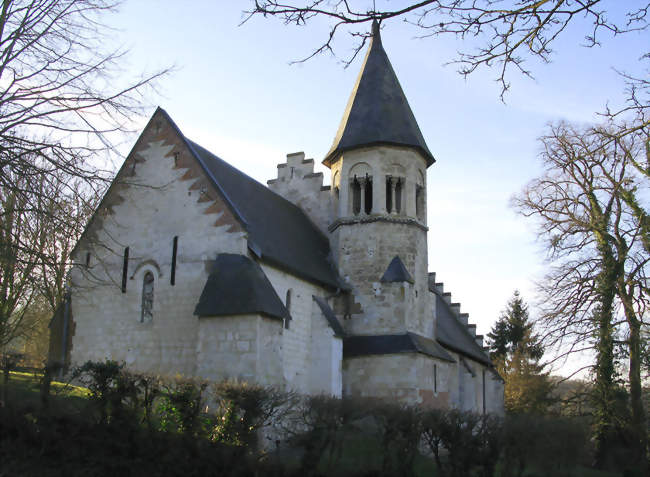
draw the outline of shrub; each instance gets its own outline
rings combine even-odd
[[[410,476],[414,475],[413,464],[418,451],[422,431],[421,424],[421,410],[416,406],[380,402],[374,408],[372,414],[380,430],[382,459],[382,472],[386,475],[395,475]]]
[[[133,375],[123,369],[125,364],[111,360],[100,362],[88,361],[81,366],[74,369],[71,379],[76,379],[90,391],[89,397],[93,406],[99,413],[99,423],[104,424],[116,421],[130,423],[132,415],[137,405],[137,389]]]
[[[303,450],[300,467],[302,475],[309,475],[314,473],[322,461],[326,458],[325,470],[329,472],[334,464],[338,463],[342,455],[344,441],[349,435],[360,432],[354,423],[366,415],[369,409],[366,402],[351,398],[337,398],[325,395],[317,395],[315,396],[306,396],[301,400],[296,412],[292,413],[293,420],[290,424],[292,428],[291,444]]]
[[[259,433],[261,429],[279,421],[287,415],[291,403],[295,401],[295,394],[288,392],[280,391],[273,387],[226,381],[215,386],[215,396],[218,403],[217,421],[212,434],[212,440],[227,444],[246,448],[252,453],[256,453],[260,450],[259,441]],[[277,425],[276,431],[280,429]]]
[[[161,384],[161,400],[158,406],[158,411],[160,418],[160,427],[162,431],[175,432],[194,437],[206,435],[207,431],[210,426],[210,420],[208,416],[202,413],[204,402],[204,393],[208,386],[208,382],[195,379],[180,377],[168,384]],[[154,382],[147,381],[148,385]]]
[[[445,421],[446,417],[446,411],[438,409],[429,409],[422,413],[421,428],[423,442],[428,448],[432,454],[440,475],[444,472],[440,452],[443,447],[443,429],[447,424]]]
[[[134,375],[135,384],[138,391],[138,404],[142,412],[142,422],[146,424],[149,430],[153,429],[154,402],[161,395],[163,383],[160,377],[155,375],[145,373],[142,373]]]

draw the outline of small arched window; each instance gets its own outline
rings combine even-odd
[[[153,319],[153,312],[154,290],[154,277],[153,272],[147,271],[143,277],[142,300],[141,323],[150,323]]]

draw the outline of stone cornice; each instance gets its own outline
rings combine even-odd
[[[427,232],[429,228],[414,218],[394,215],[364,215],[362,216],[358,216],[339,218],[329,225],[328,229],[331,233],[340,226],[347,225],[351,225],[365,223],[382,222],[402,224],[409,225],[413,225]]]

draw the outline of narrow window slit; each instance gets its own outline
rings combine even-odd
[[[175,280],[176,266],[177,256],[178,236],[175,236],[173,240],[172,258],[171,267],[171,271],[170,282],[171,286],[175,286]]]
[[[128,271],[129,249],[127,246],[124,250],[123,262],[122,281],[121,289],[122,293],[126,293],[127,281]]]
[[[292,290],[288,289],[286,294],[285,305],[286,308],[290,315],[291,311],[290,309],[291,307],[291,300]],[[291,317],[290,319],[290,316],[284,320],[284,328],[286,329],[290,329],[290,324],[289,324]]]
[[[437,393],[437,366],[438,365],[434,364],[434,393]]]

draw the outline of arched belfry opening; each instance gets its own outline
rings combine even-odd
[[[349,191],[348,195],[349,207],[348,209],[350,214],[355,216],[362,215],[370,215],[373,211],[373,178],[371,168],[365,163],[358,163],[353,166],[349,173]]]
[[[425,217],[426,213],[425,207],[426,203],[425,194],[425,185],[424,174],[419,170],[416,177],[415,198],[416,213],[416,217],[419,221],[424,222]]]
[[[364,190],[365,198],[364,211],[366,215],[372,214],[373,196],[373,186],[372,177],[365,177],[365,186]]]

